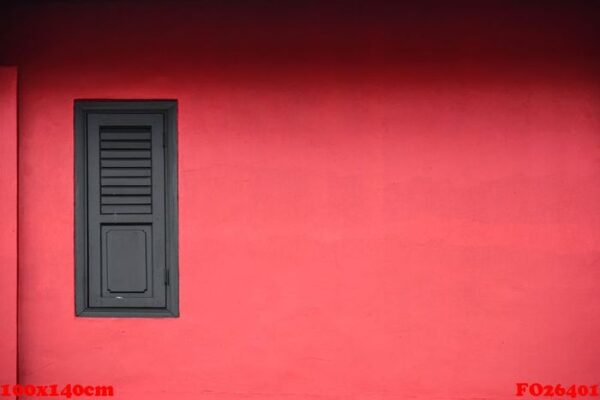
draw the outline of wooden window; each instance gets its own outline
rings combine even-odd
[[[76,273],[76,314],[80,316],[178,316],[177,196],[177,160],[176,103],[172,101],[76,101],[75,105]]]

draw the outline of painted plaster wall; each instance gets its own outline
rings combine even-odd
[[[8,383],[16,383],[17,365],[17,70],[13,67],[0,67],[0,135],[2,142],[0,149],[0,186],[2,190],[2,198],[0,202],[0,256],[0,316],[2,324],[2,331],[0,343],[0,381]]]
[[[600,369],[600,232],[600,135],[597,33],[598,14],[582,2],[469,2],[405,5],[335,2],[256,2],[240,4],[148,2],[144,8],[130,2],[22,3],[10,9],[5,59],[20,66],[19,256],[20,260],[20,376],[23,383],[61,383],[112,384],[121,399],[383,399],[514,398],[515,382],[596,383]],[[179,100],[180,319],[95,319],[74,317],[73,278],[73,100],[85,98],[171,98]]]

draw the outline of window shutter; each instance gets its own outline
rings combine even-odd
[[[167,151],[174,143],[174,107],[158,108],[165,105],[152,102],[78,102],[76,135],[78,155],[77,170],[77,244],[78,248],[77,271],[77,310],[79,315],[141,316],[177,315],[177,292],[172,278],[176,269],[176,200],[176,183],[168,181],[176,178],[175,150]]]

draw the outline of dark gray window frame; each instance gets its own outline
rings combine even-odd
[[[179,317],[178,233],[178,194],[177,171],[177,102],[173,100],[76,100],[74,106],[75,140],[75,312],[77,316],[90,317]],[[88,175],[87,168],[87,117],[89,113],[100,114],[134,114],[159,113],[164,116],[165,142],[165,221],[167,274],[166,307],[160,308],[132,307],[128,308],[106,307],[90,307],[88,300],[88,269],[87,184]]]

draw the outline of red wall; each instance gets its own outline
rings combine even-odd
[[[583,2],[455,2],[397,6],[355,2],[293,2],[283,5],[259,0],[243,4],[147,2],[144,8],[129,2],[31,3],[16,5],[6,14],[10,38],[3,58],[20,66],[19,238],[20,242],[20,373],[22,383],[70,383],[112,384],[121,399],[369,399],[514,398],[515,382],[594,384],[600,370],[600,160],[600,135],[597,33],[599,16]],[[74,317],[73,251],[73,100],[82,98],[176,98],[179,102],[179,156],[181,317],[177,319],[99,319]]]
[[[0,200],[0,261],[0,317],[1,322],[0,345],[0,382],[11,383],[16,382],[17,374],[17,70],[13,67],[0,67],[0,137],[2,141],[0,148],[0,186],[2,190],[2,196]]]

